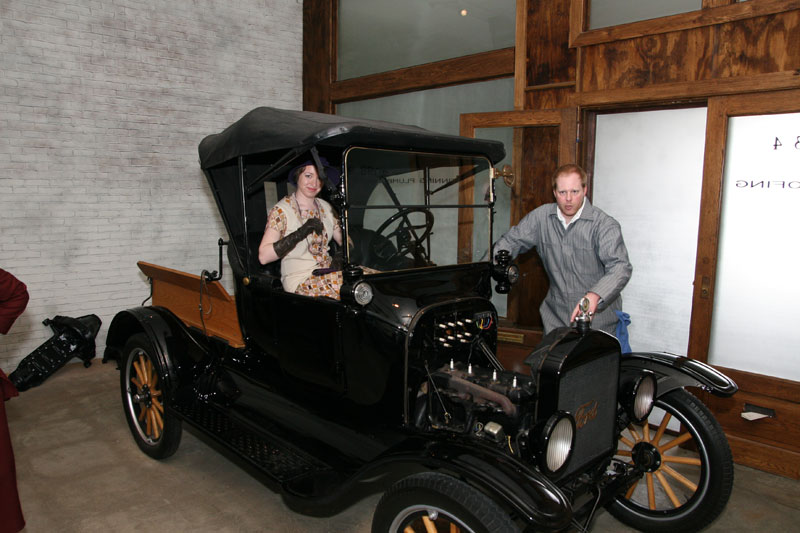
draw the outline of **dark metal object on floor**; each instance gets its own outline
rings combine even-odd
[[[24,391],[34,386],[38,386],[74,357],[82,359],[85,367],[91,366],[91,361],[95,356],[95,338],[102,323],[96,315],[92,314],[75,318],[64,316],[56,316],[51,319],[44,319],[43,324],[52,328],[54,335],[21,361],[17,369],[8,376],[19,391]]]

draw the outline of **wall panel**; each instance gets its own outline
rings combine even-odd
[[[689,82],[794,70],[800,67],[800,11],[787,12],[713,26],[705,26],[682,31],[663,33],[582,47],[583,56],[580,91],[592,91],[646,87],[650,85],[677,82]]]

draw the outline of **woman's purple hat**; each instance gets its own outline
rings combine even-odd
[[[323,166],[328,181],[333,187],[337,187],[340,181],[340,172],[334,167],[330,165],[324,157],[319,158]],[[296,185],[296,173],[299,169],[304,168],[309,165],[316,166],[314,160],[307,160],[291,169],[288,174],[288,179],[291,184]]]

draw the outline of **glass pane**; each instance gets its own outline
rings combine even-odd
[[[793,322],[800,299],[800,284],[797,280],[797,266],[800,262],[800,249],[797,245],[798,212],[800,205],[800,113],[737,117],[730,118],[723,181],[723,197],[720,240],[709,353],[709,362],[716,365],[793,380],[800,381],[800,360],[797,356],[800,334]]]
[[[495,180],[495,212],[493,234],[494,241],[510,228],[511,212],[511,188],[503,182],[503,178]],[[512,152],[514,128],[481,128],[476,130],[475,136],[481,138],[502,141],[507,150],[506,157],[495,165],[495,169],[502,169],[503,165],[512,165]],[[508,296],[504,294],[499,294],[493,291],[492,301],[495,306],[500,317],[507,317],[507,302]],[[475,248],[473,252],[473,258],[477,261],[482,259],[488,250]],[[477,240],[488,239],[488,224],[474,228],[476,232],[487,236]]]
[[[338,79],[345,79],[488,51],[515,46],[515,0],[463,0],[458,2],[421,0],[340,0],[338,15]]]
[[[601,28],[639,21],[662,17],[699,10],[702,8],[702,0],[590,0],[589,29]]]
[[[499,177],[495,182],[495,199],[494,236],[495,240],[510,228],[511,188]],[[478,128],[474,135],[479,138],[495,140],[503,143],[507,150],[506,157],[494,165],[499,171],[503,166],[512,164],[513,128]],[[475,260],[481,260],[488,250],[477,250],[473,250]],[[488,237],[488,225],[475,230],[481,232]]]
[[[706,108],[695,108],[601,115],[597,117],[595,169],[591,193],[595,205],[616,219],[620,223],[634,273],[623,293],[623,310],[631,316],[630,345],[634,351],[665,351],[682,354],[687,352],[692,303],[703,166],[706,113]]]
[[[339,115],[361,118],[367,118],[414,125],[442,133],[458,134],[461,113],[513,110],[513,78],[501,79],[396,95],[382,98],[339,104],[336,111]],[[495,218],[494,239],[498,238],[509,227],[510,215],[508,210],[510,193],[506,185],[496,184],[496,191],[499,214]],[[511,164],[511,156],[513,133],[511,128],[479,129],[475,137],[503,141],[506,148],[506,158],[494,167],[501,168],[503,164]],[[488,245],[480,243],[488,242],[488,235],[475,234],[476,243],[472,251],[474,260],[479,260],[488,249]],[[493,294],[493,301],[500,316],[507,316],[506,295]],[[476,224],[476,232],[488,232],[488,221],[483,224]]]
[[[465,246],[485,250],[490,246],[486,232],[473,232],[473,226],[482,227],[488,225],[489,205],[490,162],[483,158],[356,148],[348,152],[345,163],[349,210],[348,231],[354,242],[355,257],[351,257],[351,261],[382,271],[458,264],[464,262],[460,257],[460,237],[469,241]]]
[[[345,103],[337,105],[337,114],[350,117],[374,119],[419,126],[439,133],[459,134],[460,114],[493,111],[505,111],[513,108],[514,81],[512,77],[495,80],[414,92],[367,100]]]

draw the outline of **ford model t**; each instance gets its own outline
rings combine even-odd
[[[622,353],[615,337],[591,328],[588,314],[580,316],[576,327],[554,330],[525,360],[524,373],[505,368],[496,355],[498,315],[491,301],[493,289],[504,293],[515,280],[518,271],[501,250],[491,250],[495,170],[505,152],[501,143],[437,134],[416,127],[260,107],[199,144],[200,161],[228,232],[228,241],[219,240],[221,273],[224,248],[234,281],[233,297],[220,285],[218,272],[194,275],[140,262],[152,285],[152,305],[118,312],[109,329],[105,358],[119,362],[123,407],[135,441],[146,454],[161,459],[175,453],[185,426],[282,494],[292,508],[309,513],[333,512],[344,498],[367,483],[385,490],[373,517],[373,532],[587,530],[596,511],[604,507],[625,524],[647,531],[686,531],[704,528],[724,509],[734,481],[731,454],[724,434],[706,407],[685,387],[720,395],[733,395],[737,385],[703,363],[665,353]],[[261,266],[257,256],[270,206],[289,192],[288,170],[306,160],[314,161],[326,185],[325,196],[338,212],[343,234],[340,300],[287,293],[280,282],[280,261]]]

